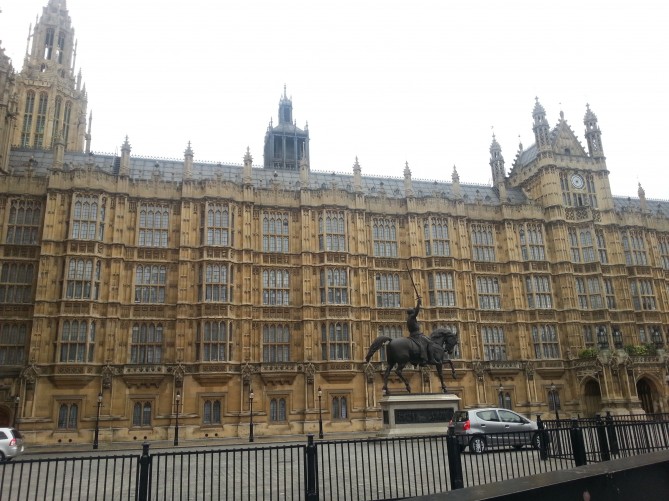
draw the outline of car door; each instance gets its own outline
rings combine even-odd
[[[529,443],[530,439],[525,436],[528,429],[527,424],[529,421],[518,414],[512,411],[500,409],[498,412],[504,431],[510,433],[504,437],[507,439],[505,441],[506,445],[521,445]]]
[[[486,434],[486,440],[490,446],[498,446],[503,444],[504,436],[500,435],[504,430],[504,426],[500,419],[496,410],[492,409],[482,410],[476,412],[477,420],[481,433]]]

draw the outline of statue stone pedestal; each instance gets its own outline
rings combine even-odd
[[[383,412],[383,420],[384,426],[379,435],[386,436],[425,434],[446,434],[448,430],[448,424],[453,415],[459,408],[460,398],[453,394],[408,394],[385,396],[379,401]]]

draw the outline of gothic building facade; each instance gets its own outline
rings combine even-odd
[[[420,318],[424,332],[446,326],[460,335],[455,364],[458,377],[447,384],[461,399],[461,407],[505,406],[529,416],[586,416],[609,410],[615,413],[669,412],[666,344],[669,309],[669,202],[647,201],[640,186],[638,200],[612,196],[598,117],[587,107],[585,114],[585,148],[562,115],[552,127],[538,99],[531,114],[535,143],[527,149],[520,145],[508,172],[500,144],[493,137],[489,152],[493,186],[461,184],[455,168],[450,181],[415,181],[407,164],[401,178],[365,176],[357,158],[349,175],[319,172],[309,154],[309,128],[297,128],[285,89],[279,103],[279,125],[266,128],[263,166],[255,166],[247,149],[242,166],[197,162],[189,143],[181,161],[134,157],[127,137],[118,156],[92,153],[86,91],[75,71],[75,44],[65,1],[49,0],[36,26],[21,70],[16,72],[3,52],[0,58],[0,424],[15,423],[32,443],[91,442],[99,410],[100,440],[161,440],[171,437],[178,416],[182,438],[247,436],[252,407],[256,436],[316,432],[321,411],[326,432],[381,429],[383,352],[365,364],[365,352],[378,335],[405,336],[405,308],[416,301],[408,267],[424,302]],[[435,372],[421,368],[405,370],[415,391],[436,392],[439,387]]]

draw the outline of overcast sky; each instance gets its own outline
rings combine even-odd
[[[534,141],[531,112],[537,95],[552,126],[558,122],[560,109],[585,147],[583,119],[586,102],[597,115],[614,195],[636,196],[639,181],[650,198],[667,199],[669,92],[669,3],[657,0],[617,1],[371,1],[137,0],[66,0],[78,43],[77,68],[81,68],[93,113],[92,150],[113,154],[128,134],[133,155],[181,159],[190,139],[197,161],[241,162],[248,145],[257,165],[262,165],[263,138],[270,118],[277,122],[278,103],[285,83],[298,127],[310,126],[312,170],[350,173],[357,155],[364,174],[400,177],[407,161],[414,178],[449,181],[455,164],[463,183],[490,184],[489,149],[493,127],[509,172],[520,140],[527,149]],[[48,0],[0,0],[0,40],[18,71],[22,65],[28,29]]]

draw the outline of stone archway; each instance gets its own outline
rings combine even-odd
[[[585,417],[592,417],[601,412],[601,391],[599,383],[593,379],[587,379],[583,388],[583,396]]]
[[[655,407],[655,403],[657,399],[657,393],[655,390],[654,384],[646,378],[641,377],[636,384],[637,394],[640,401],[642,409],[648,414],[653,414],[659,411]]]

